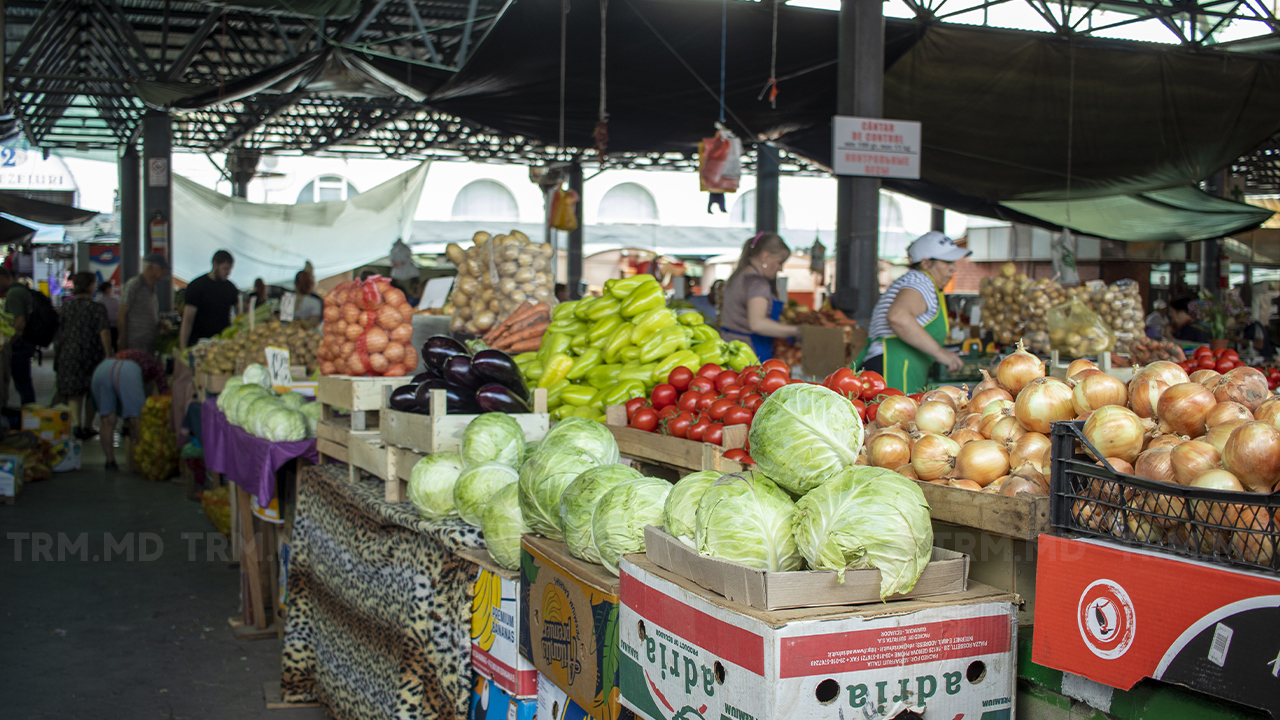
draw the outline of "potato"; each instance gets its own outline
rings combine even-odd
[[[491,238],[490,233],[483,231],[479,231],[473,234],[472,241],[476,246],[483,244]]]
[[[517,264],[513,261],[506,261],[497,266],[498,272],[501,277],[512,277],[517,272],[518,268]]]
[[[554,253],[554,249],[552,245],[548,243],[544,243],[538,246],[541,253],[545,258],[551,258]]]
[[[488,309],[492,312],[497,313],[501,311],[501,299],[495,298],[488,303]]]
[[[510,294],[511,303],[512,307],[518,306],[526,301],[528,297],[527,293],[521,289],[517,289]]]
[[[448,259],[456,265],[460,265],[466,258],[466,254],[458,244],[454,243],[448,243],[445,253]]]
[[[505,296],[508,296],[517,289],[517,283],[515,279],[508,277],[502,280],[499,284],[498,289],[501,294]]]
[[[527,283],[533,280],[535,272],[532,268],[526,267],[521,267],[513,275],[514,282],[519,283]]]
[[[536,272],[544,272],[548,269],[550,262],[547,258],[536,257],[530,267]]]
[[[519,290],[525,292],[523,293],[530,294],[536,292],[540,286],[532,282],[528,282],[520,285]]]
[[[512,244],[508,244],[500,248],[500,250],[497,254],[498,258],[504,261],[516,261],[521,254],[520,248],[516,245]]]
[[[483,332],[492,328],[496,321],[496,317],[495,313],[489,312],[478,315],[472,322],[478,331]]]
[[[518,230],[512,230],[510,235],[516,239],[520,242],[526,244],[530,242],[529,236]]]

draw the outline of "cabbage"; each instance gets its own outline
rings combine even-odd
[[[321,404],[318,402],[310,402],[303,405],[299,410],[306,422],[308,435],[309,438],[316,438],[318,426],[321,414]]]
[[[880,596],[882,601],[894,594],[909,592],[931,558],[933,539],[929,506],[917,483],[888,470],[856,466],[841,472],[797,501],[795,536],[800,551],[813,569],[836,569],[842,582],[845,568],[878,568],[881,573]]]
[[[507,485],[517,481],[518,473],[508,465],[498,462],[487,462],[464,469],[457,479],[453,489],[453,502],[461,518],[470,525],[479,526],[481,515],[496,493]]]
[[[517,422],[505,413],[497,412],[489,412],[478,416],[468,424],[463,434],[461,445],[461,455],[465,465],[469,466],[496,461],[518,469],[525,442],[523,430]]]
[[[523,519],[518,500],[518,485],[513,483],[501,489],[493,498],[483,513],[480,526],[490,555],[499,566],[509,570],[519,569],[521,554],[521,536],[530,531]]]
[[[803,495],[839,471],[855,464],[863,443],[863,426],[856,410],[848,399],[824,387],[806,384],[795,384],[786,386],[771,394],[759,408],[753,420],[749,434],[751,457],[756,461],[758,469],[794,495]]]
[[[595,464],[603,465],[619,463],[620,455],[616,443],[610,431],[601,423],[581,417],[569,417],[560,421],[548,432],[539,445],[539,452],[544,451],[562,450],[568,448],[580,450],[595,459]]]
[[[721,558],[771,572],[799,570],[803,563],[793,535],[795,506],[790,497],[769,478],[760,472],[747,471],[723,476],[708,488],[699,502],[695,518],[695,543],[700,554]]]
[[[694,539],[696,522],[695,518],[698,505],[706,490],[725,473],[716,471],[703,471],[687,475],[675,484],[665,503],[664,518],[666,532],[692,547],[696,547]]]
[[[262,422],[267,413],[276,408],[283,407],[275,396],[269,393],[247,402],[242,402],[239,407],[239,426],[256,436],[264,436],[265,432]]]
[[[457,513],[453,499],[454,487],[464,467],[459,453],[455,451],[446,451],[426,455],[415,464],[410,473],[408,484],[408,498],[423,519],[438,520]]]
[[[599,554],[601,562],[611,573],[618,576],[618,565],[623,554],[645,551],[644,527],[648,525],[660,525],[663,521],[664,502],[672,487],[668,481],[650,477],[641,477],[625,481],[606,492],[598,501],[592,519],[593,542]]]
[[[601,560],[593,544],[592,515],[598,501],[605,493],[624,481],[642,477],[636,470],[621,464],[611,464],[588,469],[571,482],[562,495],[560,502],[560,517],[565,543],[571,554],[578,558],[599,564]]]
[[[529,441],[525,443],[522,455],[520,465],[521,466],[531,458],[540,445],[540,441]]]
[[[563,536],[560,524],[560,500],[564,491],[575,478],[590,468],[609,463],[602,463],[590,452],[567,445],[547,445],[545,441],[532,458],[519,471],[519,498],[524,520],[534,532],[554,540],[562,540]],[[588,423],[599,427],[598,423],[581,418]],[[613,450],[617,458],[616,443]]]
[[[257,363],[252,363],[246,368],[241,376],[245,384],[255,384],[265,388],[272,387],[269,370],[264,366]]]
[[[256,400],[266,397],[271,397],[271,391],[254,384],[245,384],[235,390],[234,395],[229,401],[225,413],[229,421],[233,424],[239,426],[243,425],[244,410]]]
[[[307,436],[307,429],[306,420],[299,411],[288,407],[278,401],[277,408],[267,411],[260,420],[260,424],[263,431],[260,437],[275,442],[291,442],[304,440]]]
[[[225,381],[222,393],[218,396],[220,401],[222,395],[243,385],[243,379],[239,376],[232,376]]]
[[[291,391],[280,396],[280,399],[285,406],[295,410],[299,409],[308,402],[308,398],[300,393]]]

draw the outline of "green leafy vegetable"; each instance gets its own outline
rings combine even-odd
[[[598,501],[605,493],[624,481],[642,477],[640,473],[629,467],[619,464],[611,464],[588,469],[571,482],[562,495],[560,503],[560,519],[566,546],[575,557],[599,564],[601,560],[593,543],[592,516]]]
[[[518,486],[514,482],[498,491],[482,514],[480,526],[484,535],[489,554],[499,566],[509,570],[515,570],[520,567],[521,557],[520,541],[523,534],[530,531],[523,519],[518,500]]]
[[[699,502],[695,517],[695,542],[699,553],[732,561],[771,572],[796,570],[802,568],[803,560],[797,549],[793,532],[795,505],[787,494],[761,472],[747,471],[721,477],[708,487]]]
[[[525,445],[523,430],[515,420],[505,413],[493,412],[479,415],[464,430],[461,446],[461,455],[465,465],[470,466],[488,462],[499,462],[514,468],[518,468]]]
[[[463,469],[463,465],[459,452],[446,451],[426,455],[415,464],[410,473],[408,484],[408,498],[424,519],[437,520],[458,514],[453,501],[454,488]]]
[[[692,547],[696,547],[695,540],[696,512],[700,501],[707,489],[725,474],[717,471],[703,471],[687,475],[675,484],[665,503],[664,514],[666,532]]]
[[[825,387],[806,384],[786,385],[772,394],[760,407],[753,420],[749,436],[752,457],[760,470],[794,495],[804,495],[840,470],[855,464],[863,443],[863,426],[858,414],[849,400]]]
[[[667,481],[649,477],[641,477],[621,482],[601,496],[595,508],[592,519],[593,542],[605,568],[615,575],[619,574],[618,565],[623,554],[645,551],[644,527],[648,525],[660,525],[663,521],[663,511],[665,500],[672,487]]]
[[[454,505],[462,519],[470,525],[479,526],[482,513],[497,492],[509,484],[517,482],[518,476],[516,471],[509,466],[500,462],[487,462],[464,469],[456,481],[453,492]]]

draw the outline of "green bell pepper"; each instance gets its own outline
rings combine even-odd
[[[568,380],[562,380],[547,388],[547,408],[552,409],[558,407],[563,403],[562,394],[565,389],[572,386]]]
[[[580,299],[574,310],[574,317],[585,322],[588,318],[588,312],[593,304],[601,298],[593,296]]]
[[[588,341],[590,345],[595,346],[597,342],[603,343],[599,346],[601,347],[617,329],[621,325],[625,322],[620,316],[614,315],[615,316],[606,317],[592,324],[588,332]]]
[[[652,362],[678,351],[688,349],[690,345],[689,338],[685,333],[685,329],[677,325],[673,325],[660,330],[642,344],[640,358],[641,362]]]
[[[629,363],[638,362],[640,355],[640,347],[633,345],[628,345],[620,351],[620,359],[625,363]]]
[[[727,361],[727,353],[728,344],[717,339],[716,341],[706,342],[694,345],[691,348],[693,352],[697,353],[703,364],[712,363],[723,367]]]
[[[635,327],[630,323],[623,322],[613,333],[606,342],[603,350],[603,355],[605,363],[612,363],[617,361],[623,348],[630,346],[632,342],[632,335]]]
[[[568,380],[578,380],[583,378],[588,371],[601,364],[602,360],[600,350],[596,348],[587,348],[575,361],[571,369],[566,376]]]
[[[644,364],[636,362],[625,364],[619,372],[618,378],[618,382],[635,381],[645,384],[650,382],[657,364],[653,363]]]
[[[596,299],[591,305],[586,313],[588,320],[594,322],[612,316],[618,316],[622,301],[614,297],[606,295]]]
[[[546,364],[545,371],[542,377],[538,382],[538,388],[548,388],[562,380],[567,379],[567,376],[574,364],[573,358],[566,354],[557,354]]]
[[[729,367],[735,371],[740,371],[746,367],[759,364],[760,362],[751,346],[742,341],[733,341],[728,344],[727,352]]]
[[[551,420],[557,422],[571,415],[572,412],[577,409],[574,405],[563,404],[550,412]]]
[[[574,313],[577,306],[580,301],[566,301],[558,304],[554,309],[551,316],[553,321],[564,320],[570,320],[574,318]]]
[[[579,407],[587,405],[598,391],[592,387],[576,385],[571,385],[562,391],[561,395],[561,399],[564,404]]]
[[[558,354],[568,353],[572,339],[572,336],[562,333],[556,333],[550,332],[543,336],[542,346],[538,352],[538,359],[544,366],[547,365],[552,357]]]
[[[622,380],[612,387],[597,394],[590,406],[599,408],[621,405],[631,398],[646,396],[645,384],[636,380]]]
[[[718,331],[714,328],[704,324],[692,326],[693,339],[692,342],[696,344],[707,342],[721,342],[721,337]]]
[[[673,312],[664,307],[660,307],[647,312],[635,318],[633,322],[635,327],[631,339],[632,344],[641,345],[657,332],[662,329],[676,324],[676,318]]]
[[[573,319],[553,321],[548,327],[546,332],[553,333],[560,333],[571,336],[588,331],[589,325],[585,322]]]
[[[682,312],[677,317],[678,322],[683,325],[693,327],[705,325],[705,320],[701,313],[694,311],[689,312]]]
[[[540,361],[535,360],[522,369],[522,373],[527,380],[536,382],[543,377],[545,370],[544,364]]]
[[[665,383],[673,370],[677,367],[684,366],[695,372],[704,364],[698,354],[692,350],[682,350],[672,354],[658,363],[651,379],[656,383]]]
[[[647,283],[656,283],[656,279],[651,274],[639,274],[628,278],[607,280],[605,283],[605,292],[620,300],[626,300],[629,295],[637,288]]]
[[[570,348],[575,355],[583,354],[588,348],[587,332],[583,332],[573,336],[571,339]]]
[[[516,355],[511,359],[519,366],[525,366],[537,359],[537,355],[536,350],[522,353]]]
[[[581,417],[599,422],[603,424],[605,421],[604,413],[592,406],[585,406],[576,409],[571,415],[575,417]]]
[[[611,386],[616,383],[624,365],[623,364],[601,364],[587,371],[586,378],[588,384],[597,390],[603,389]]]
[[[646,282],[638,287],[628,295],[627,299],[621,303],[621,313],[623,317],[629,318],[636,317],[653,309],[665,307],[666,302],[661,285],[656,282]]]

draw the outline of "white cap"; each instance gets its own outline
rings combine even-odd
[[[934,259],[949,262],[955,262],[971,254],[971,250],[958,247],[953,240],[940,232],[932,231],[917,238],[908,248],[908,254],[912,265],[927,259]]]

